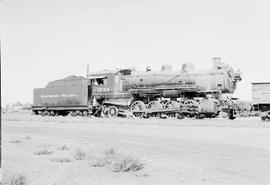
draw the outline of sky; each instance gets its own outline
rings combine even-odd
[[[63,78],[72,75],[86,75],[86,67],[88,63],[91,71],[129,67],[135,67],[140,70],[144,70],[147,65],[151,66],[152,70],[160,70],[162,64],[169,64],[173,66],[173,70],[180,70],[183,62],[192,62],[199,69],[212,68],[212,57],[220,57],[227,63],[235,69],[239,69],[243,72],[242,80],[238,85],[235,96],[245,100],[251,100],[251,82],[270,82],[270,0],[165,0],[161,1],[155,0],[95,0],[45,0],[1,0],[0,5],[1,61],[1,87],[2,105],[19,101],[23,103],[32,102],[33,88],[46,86],[49,81]]]

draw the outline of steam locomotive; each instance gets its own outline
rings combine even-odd
[[[226,64],[221,61],[221,58],[213,58],[213,68],[208,70],[195,70],[194,66],[190,63],[186,63],[182,65],[182,70],[177,71],[173,71],[171,66],[167,65],[163,65],[160,71],[152,71],[149,66],[144,72],[138,72],[132,69],[105,70],[93,73],[88,73],[86,77],[70,76],[66,78],[49,82],[45,88],[38,88],[34,89],[33,104],[32,109],[34,113],[44,115],[73,115],[88,116],[90,115],[108,117],[124,116],[145,117],[175,117],[179,118],[190,117],[202,118],[207,117],[215,117],[222,111],[227,113],[230,119],[234,119],[237,112],[237,105],[228,98],[224,98],[223,94],[234,93],[238,81],[241,81],[241,72],[234,70]]]

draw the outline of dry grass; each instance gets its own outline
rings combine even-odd
[[[59,150],[69,150],[69,149],[64,143],[64,145],[57,148]]]
[[[71,159],[70,159],[66,157],[55,157],[57,158],[52,158],[51,161],[54,162],[61,162],[59,163],[71,162]]]
[[[135,173],[135,176],[138,177],[149,177],[150,175],[146,173]]]
[[[106,164],[106,162],[103,157],[99,157],[95,156],[96,157],[91,156],[90,158],[89,156],[89,165],[92,167],[104,167]]]
[[[10,143],[17,144],[22,142],[19,140],[12,140],[8,142]]]
[[[86,156],[85,151],[84,153],[81,149],[77,149],[75,154],[74,157],[76,160],[84,160]]]
[[[76,185],[75,182],[61,182],[59,183],[55,183],[52,185]]]
[[[104,159],[106,163],[106,164],[110,164],[118,158],[120,157],[120,152],[114,148],[112,148],[104,150]]]
[[[110,149],[103,150],[105,151],[99,156],[90,156],[89,159],[89,165],[93,167],[102,167],[106,166],[112,170],[114,172],[133,172],[138,171],[144,168],[144,163],[142,163],[142,161],[134,157],[129,156],[131,155],[126,155],[113,148],[110,148]]]
[[[49,155],[53,153],[53,151],[49,151],[48,149],[42,149],[37,151],[36,152],[35,150],[34,155]]]
[[[57,182],[56,182],[52,185],[76,185],[75,181],[71,178],[66,178],[61,181]]]
[[[93,167],[104,167],[106,165],[110,165],[114,159],[115,159],[118,154],[118,152],[116,152],[116,149],[112,148],[108,149],[107,149],[97,155],[93,155],[89,156],[89,165]]]
[[[130,156],[121,156],[121,157],[114,161],[113,162],[111,165],[111,168],[113,172],[134,172],[140,170],[144,168],[144,164],[141,161],[141,160],[134,158]]]
[[[32,138],[30,136],[26,136],[25,139],[28,140]]]
[[[7,118],[3,120],[7,121],[21,121],[21,119],[17,118]]]
[[[27,179],[24,175],[18,174],[7,174],[9,175],[4,175],[2,179],[2,185],[28,185],[29,183]]]

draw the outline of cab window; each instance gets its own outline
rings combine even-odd
[[[105,78],[98,78],[96,79],[92,79],[92,83],[90,84],[97,86],[102,86],[107,85],[107,79]]]

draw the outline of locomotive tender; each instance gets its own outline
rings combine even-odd
[[[137,72],[131,69],[107,70],[88,74],[86,78],[73,76],[51,82],[44,88],[40,88],[34,89],[34,96],[32,109],[34,113],[44,115],[82,115],[86,116],[90,115],[115,117],[121,115],[132,115],[136,117],[143,117],[156,116],[160,117],[169,116],[181,118],[186,116],[191,117],[195,116],[199,118],[208,117],[216,117],[220,111],[226,111],[232,120],[237,107],[229,100],[224,100],[221,94],[228,93],[234,93],[237,82],[241,80],[241,76],[240,72],[236,72],[219,58],[213,58],[213,68],[208,70],[203,70],[199,71],[195,70],[192,64],[187,63],[182,65],[182,70],[176,71],[172,71],[170,66],[166,65],[162,66],[161,71],[152,71],[148,66],[146,71],[142,72]]]

